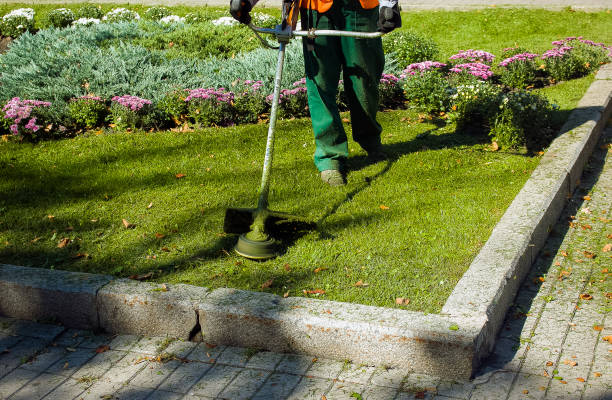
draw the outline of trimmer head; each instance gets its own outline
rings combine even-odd
[[[271,238],[267,240],[261,241],[249,240],[245,234],[241,234],[238,241],[235,246],[234,249],[238,254],[249,259],[262,260],[268,259],[276,257],[275,244],[275,240]]]

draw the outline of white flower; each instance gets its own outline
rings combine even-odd
[[[33,9],[29,8],[22,8],[14,10],[13,10],[9,13],[3,16],[3,20],[6,20],[18,17],[24,17],[28,20],[33,20],[34,16],[35,13]]]
[[[235,25],[239,22],[232,17],[222,17],[215,20],[211,21],[213,25],[220,26],[231,26]]]
[[[176,15],[170,15],[160,19],[160,23],[170,24],[173,23],[181,23],[185,21],[185,19]]]
[[[100,19],[94,18],[81,18],[72,22],[72,25],[87,25],[98,24],[100,23]]]

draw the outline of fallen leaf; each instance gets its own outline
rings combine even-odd
[[[56,217],[53,215],[48,215],[47,218],[50,220],[52,220]]]
[[[599,325],[595,325],[594,327],[593,325],[593,329],[596,331],[602,331],[603,327],[604,326]]]
[[[303,293],[306,294],[311,294],[318,295],[327,293],[324,291],[326,290],[319,289],[316,289],[312,290],[303,290]]]
[[[543,376],[548,377],[549,377],[549,375],[547,371],[545,369],[543,372]]]
[[[395,303],[398,305],[406,305],[410,303],[410,299],[408,298],[404,298],[400,297],[395,299]]]
[[[285,298],[287,298],[289,295],[289,291],[288,291],[284,293],[283,296]]]
[[[378,207],[382,210],[389,210],[389,207],[385,205],[382,205],[382,204]]]
[[[585,224],[581,225],[581,228],[584,230],[591,230],[592,228],[592,226],[588,224]]]
[[[497,142],[495,141],[492,142],[490,147],[491,151],[495,151],[499,150],[499,146]]]
[[[612,336],[606,336],[601,339],[605,341],[606,341],[610,344],[612,344]]]
[[[153,202],[150,202],[148,206],[145,208],[149,209],[153,207]]]
[[[591,199],[592,198],[588,195],[584,195],[586,196],[583,196],[583,200],[590,201]]]
[[[568,255],[569,254],[565,251],[560,251],[560,253],[563,257],[567,257]]]
[[[153,277],[153,272],[147,272],[149,273],[138,275],[132,275],[128,277],[129,279],[136,280],[144,280]]]
[[[122,219],[123,226],[127,229],[130,229],[135,227],[135,225],[130,223],[125,219]]]
[[[186,175],[181,173],[179,173],[174,176],[178,179],[180,179],[186,177]]]
[[[580,299],[585,300],[592,300],[593,298],[593,296],[587,293],[580,294]]]
[[[71,240],[68,238],[62,238],[59,242],[57,246],[59,248],[63,248],[70,244]]]
[[[581,382],[585,382],[585,379],[580,377],[576,378],[577,380],[577,381]]]
[[[547,361],[546,364],[546,366],[553,366],[553,362],[549,361]]]
[[[612,251],[612,243],[610,243],[606,244],[602,249],[602,252],[608,252]]]
[[[63,369],[67,369],[69,366],[69,362],[65,362],[65,365],[64,363]]]
[[[34,239],[29,242],[34,243],[35,243],[41,239],[43,237],[35,237]]]
[[[563,384],[567,384],[567,381],[563,380],[560,380],[560,383]]]
[[[592,259],[595,257],[595,254],[591,252],[587,251],[583,251],[583,253],[587,258]]]
[[[605,268],[601,270],[602,273],[607,274],[609,270],[606,268]]]
[[[350,119],[348,118],[342,118],[342,122],[347,123],[351,122],[350,121]]]
[[[161,239],[165,237],[165,235],[160,233],[156,233],[155,236],[157,239]]]
[[[286,262],[283,266],[284,270],[286,271],[290,271],[290,265],[287,263]]]
[[[609,293],[606,293],[605,297],[609,299],[612,299],[612,292],[607,292]]]
[[[608,234],[607,237],[608,239],[612,239],[612,234]]]
[[[73,259],[86,258],[88,257],[88,254],[86,253],[80,253],[80,252],[72,256]]]
[[[579,364],[575,361],[570,361],[569,364],[570,366],[574,367],[578,365]]]
[[[205,346],[210,349],[216,348],[217,346],[217,344],[215,344],[205,343]]]
[[[529,392],[529,390],[523,390],[523,394],[528,394]]]
[[[594,376],[597,377],[601,377],[602,375],[602,374],[598,372],[594,372]]]
[[[322,271],[328,270],[328,268],[326,267],[319,267],[315,268],[313,272],[316,274]]]
[[[263,289],[271,287],[271,286],[273,283],[273,279],[269,279],[260,286]]]
[[[162,251],[166,252],[170,252],[170,249],[169,248],[164,246],[164,247],[161,248]]]
[[[361,280],[357,281],[354,285],[356,287],[368,287],[369,285],[369,284],[364,282]]]
[[[97,348],[96,348],[95,352],[99,354],[102,353],[106,352],[106,351],[110,350],[110,346],[108,345],[102,345]]]
[[[324,395],[322,395],[321,398],[321,400],[327,400],[327,397]]]

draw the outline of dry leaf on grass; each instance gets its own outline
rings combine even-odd
[[[382,204],[378,207],[382,210],[389,210],[389,207],[385,205],[382,205]]]
[[[147,272],[149,273],[138,275],[132,275],[128,277],[129,279],[136,280],[144,280],[153,277],[153,272]]]
[[[612,243],[610,243],[606,244],[602,249],[602,252],[608,252],[612,251]]]
[[[405,298],[399,297],[395,299],[395,303],[398,305],[408,305],[410,303],[410,299],[409,298]]]
[[[589,251],[583,251],[583,253],[587,258],[591,259],[595,258],[595,254]]]
[[[606,341],[610,344],[612,344],[612,336],[606,336],[601,339],[605,341]]]
[[[273,283],[273,279],[269,279],[260,286],[262,289],[269,288]]]
[[[59,242],[57,246],[59,248],[63,248],[70,244],[71,240],[68,238],[62,238]]]
[[[135,227],[135,225],[129,222],[125,219],[122,219],[122,223],[123,225],[126,229],[130,229]]]
[[[181,173],[179,173],[174,176],[178,179],[180,179],[186,177],[186,175]]]
[[[585,300],[592,300],[593,298],[592,294],[584,293],[579,295],[580,299]]]
[[[361,280],[357,281],[353,286],[358,287],[368,287],[369,285],[369,284],[364,282]]]
[[[603,326],[599,325],[595,325],[594,327],[593,325],[593,329],[596,331],[601,331],[603,330]]]
[[[313,290],[303,290],[303,293],[309,295],[307,294],[318,295],[325,294],[325,290],[319,289],[315,289]]]

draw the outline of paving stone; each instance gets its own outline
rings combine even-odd
[[[131,349],[131,351],[145,354],[150,355],[154,355],[158,354],[158,350],[163,343],[167,339],[164,337],[142,337]]]
[[[130,381],[130,385],[133,385],[152,389],[156,389],[161,383],[163,381],[168,378],[181,363],[178,361],[173,360],[166,363],[154,362],[148,362],[144,363],[144,368]]]
[[[187,359],[202,362],[211,363],[215,363],[221,353],[225,350],[225,346],[218,346],[212,345],[205,343],[199,343],[196,347],[192,352],[188,354]]]
[[[18,320],[11,325],[9,329],[7,329],[7,333],[15,335],[30,337],[51,341],[52,340],[65,330],[65,328],[60,326],[47,324],[43,324],[30,321]]]
[[[118,391],[114,395],[113,400],[144,400],[148,398],[154,391],[153,389],[149,389],[141,387],[135,387],[131,385],[129,386],[125,386]]]
[[[313,363],[313,356],[308,356],[292,354],[286,354],[280,362],[276,368],[276,372],[282,372],[300,375],[303,375]]]
[[[2,332],[6,333],[7,331],[14,322],[19,320],[12,318],[7,317],[3,316],[0,316],[0,332]]]
[[[439,378],[427,375],[414,373],[408,375],[404,381],[402,387],[402,391],[420,391],[427,390],[425,391],[435,392],[437,387],[440,382]]]
[[[11,400],[37,400],[42,398],[58,386],[68,379],[68,378],[61,376],[43,373],[31,381],[11,397]]]
[[[556,400],[579,399],[585,386],[585,383],[583,383],[571,380],[560,380],[552,379],[548,390],[546,395],[546,399]]]
[[[555,348],[551,348],[547,346],[540,346],[536,344],[530,344],[525,356],[520,372],[535,375],[543,375],[543,371],[547,371],[550,375],[561,353],[561,350]],[[547,365],[548,363],[552,363],[552,365]]]
[[[58,386],[45,396],[43,400],[60,400],[73,399],[80,394],[90,386],[91,386],[91,383],[79,382],[75,379],[67,378],[62,384]]]
[[[147,365],[142,361],[142,355],[135,353],[128,353],[111,367],[102,377],[103,380],[109,381],[115,383],[123,383],[127,382],[145,367]]]
[[[68,351],[63,358],[60,359],[48,368],[46,372],[60,375],[68,377],[72,375],[77,370],[97,354],[92,349],[78,348],[73,351]]]
[[[328,379],[317,378],[304,376],[298,383],[287,399],[290,400],[321,400],[323,395],[331,388],[333,381]]]
[[[573,330],[568,333],[564,343],[564,348],[568,351],[572,351],[586,353],[591,353],[593,352],[598,341],[598,332],[591,329],[590,331],[577,330]]]
[[[112,339],[109,345],[111,350],[125,351],[129,351],[140,339],[140,337],[135,335],[119,335]]]
[[[237,347],[228,346],[218,357],[216,362],[237,367],[244,367],[249,360],[248,349]]]
[[[526,374],[518,374],[515,382],[509,394],[508,400],[531,399],[537,400],[545,398],[546,390],[548,386],[550,379],[542,376]]]
[[[187,363],[183,363],[176,368],[161,384],[158,389],[166,391],[181,393],[187,393],[192,386],[213,366],[211,364],[198,362],[191,362]]]
[[[72,376],[77,379],[84,378],[99,378],[109,370],[120,360],[126,355],[126,352],[115,351],[113,350],[109,350],[105,352],[97,354],[85,364]]]
[[[584,393],[583,399],[588,400],[608,400],[612,398],[612,386],[606,386],[608,387],[596,385],[587,385],[586,389]]]
[[[441,382],[437,387],[437,393],[440,395],[452,398],[461,399],[468,399],[470,396],[474,388],[474,384],[470,382]]]
[[[516,339],[501,338],[497,340],[493,353],[486,359],[486,364],[494,367],[518,372],[521,364],[525,356],[525,346],[521,346],[520,342]]]
[[[371,377],[376,369],[377,367],[360,365],[351,364],[344,368],[341,372],[337,379],[340,381],[352,382],[357,383],[364,384],[368,383]]]
[[[557,323],[553,323],[549,320],[545,323],[541,321],[536,328],[533,335],[530,339],[533,343],[544,346],[557,347],[561,347],[565,337],[568,326],[566,321],[562,321]]]
[[[344,362],[328,359],[320,359],[322,358],[316,360],[306,372],[306,375],[312,377],[328,379],[336,379],[340,373],[344,368],[348,368],[349,364]]]
[[[366,389],[362,393],[362,399],[369,400],[387,400],[394,399],[397,394],[398,390],[394,388],[383,386],[366,385]]]
[[[190,389],[189,393],[212,397],[218,396],[221,391],[232,381],[241,370],[241,369],[225,365],[216,364],[208,370],[204,376],[200,378],[198,382]]]
[[[111,382],[100,380],[98,380],[89,387],[78,396],[78,400],[100,400],[105,398],[114,398],[113,394],[122,388],[123,386],[121,383]]]
[[[21,340],[24,338],[20,336],[15,336],[10,334],[4,333],[0,333],[0,354],[5,352],[6,350],[15,345]]]
[[[378,386],[383,386],[397,389],[401,387],[403,381],[410,372],[399,368],[377,368],[373,373],[371,377],[370,384]]]
[[[254,394],[253,400],[285,399],[297,384],[301,377],[302,376],[280,373],[272,373],[267,380],[255,395]]]
[[[223,391],[219,396],[222,398],[241,400],[246,400],[250,398],[261,388],[268,377],[271,373],[268,371],[259,370],[243,369],[236,377]]]
[[[155,390],[147,400],[178,400],[183,398],[183,394],[176,393],[158,390],[156,392]]]
[[[365,385],[355,383],[351,382],[344,382],[336,381],[326,395],[330,399],[334,399],[351,400],[355,399],[355,394],[360,394],[365,391],[366,387]]]
[[[284,354],[280,353],[271,352],[263,351],[259,352],[250,358],[246,365],[247,368],[253,368],[266,370],[270,371],[274,370],[284,356]]]
[[[191,352],[197,347],[198,343],[180,340],[176,340],[168,345],[168,346],[164,351],[165,353],[172,354],[179,358],[186,358],[190,352]]]
[[[516,375],[517,374],[513,372],[498,371],[491,374],[485,383],[477,384],[472,393],[471,400],[484,400],[505,398],[508,394],[512,383]]]
[[[46,347],[29,360],[21,365],[20,368],[22,368],[41,372],[45,370],[60,359],[64,357],[67,352],[63,348],[57,347]]]
[[[90,336],[91,332],[86,331],[77,329],[66,329],[62,334],[53,341],[57,346],[68,347],[76,348],[78,346],[85,340],[86,336]]]
[[[440,400],[451,399],[444,396],[437,396],[435,392],[421,391],[410,391],[408,392],[399,392],[395,400],[406,400],[421,399],[430,400],[435,399]]]
[[[93,349],[95,349],[101,346],[109,345],[112,341],[113,337],[111,335],[101,334],[94,334],[90,332],[86,332],[84,336],[83,340],[79,345],[79,347]]]
[[[0,399],[4,399],[8,397],[39,375],[39,372],[22,369],[16,369],[9,373],[0,380]]]
[[[7,374],[27,361],[38,352],[44,349],[46,344],[46,341],[42,339],[32,338],[25,338],[9,349],[8,353],[0,354],[0,378]]]

